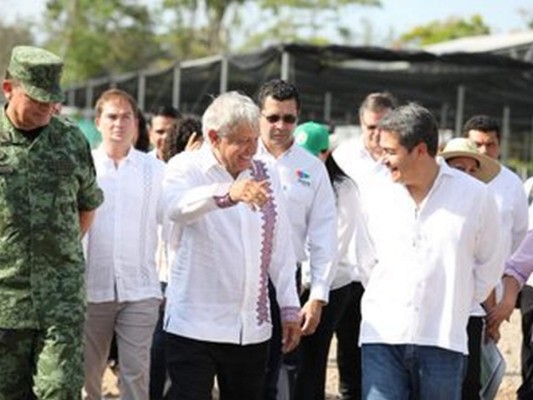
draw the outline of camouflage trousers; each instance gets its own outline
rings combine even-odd
[[[10,329],[0,328],[0,400],[28,400],[32,399],[47,400],[80,400],[83,383],[83,366],[82,323],[62,327],[51,326],[44,330]]]

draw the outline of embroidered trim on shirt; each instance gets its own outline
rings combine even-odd
[[[282,321],[293,322],[298,322],[299,320],[299,315],[300,309],[297,307],[283,307],[285,308],[281,308],[280,313],[281,311],[281,319]]]
[[[150,200],[153,195],[153,184],[154,179],[153,168],[148,159],[145,159],[143,167],[143,198],[140,229],[141,229],[140,242],[140,252],[139,256],[142,263],[140,271],[142,283],[143,286],[150,286],[150,276],[149,271],[145,264],[147,248],[150,242],[148,239],[147,235],[149,231],[149,221],[148,216],[150,215],[149,208],[152,203]],[[154,231],[149,233],[154,234]]]
[[[268,188],[269,197],[267,201],[261,208],[263,224],[262,229],[262,240],[261,257],[260,272],[259,293],[256,305],[257,318],[257,322],[259,326],[270,321],[270,314],[268,304],[268,272],[272,257],[274,235],[277,213],[276,206],[272,194],[272,188]],[[253,163],[252,176],[257,180],[262,180],[270,178],[266,170],[265,165],[262,161],[254,160]]]
[[[219,208],[227,208],[233,206],[237,204],[238,203],[232,200],[231,199],[229,193],[225,194],[227,195],[221,196],[213,196],[216,204]]]

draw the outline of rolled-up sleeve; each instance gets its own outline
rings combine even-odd
[[[79,180],[80,182],[79,190],[77,196],[78,211],[82,212],[94,210],[95,209],[102,204],[104,199],[103,192],[97,184],[96,171],[90,149],[89,143],[83,138],[80,139],[82,148],[81,153],[81,171]]]
[[[308,247],[310,263],[311,279],[310,299],[322,300],[327,302],[331,284],[335,275],[336,269],[337,242],[336,219],[337,221],[334,193],[325,168],[323,168],[318,183],[309,216],[307,229]]]
[[[505,267],[504,274],[515,278],[520,285],[523,286],[533,271],[533,230],[529,230],[518,248],[505,263]]]

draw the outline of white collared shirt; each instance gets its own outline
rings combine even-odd
[[[272,201],[260,211],[255,211],[245,203],[224,206],[216,200],[224,197],[235,180],[216,160],[208,143],[204,143],[198,151],[180,153],[169,161],[165,175],[162,206],[164,217],[178,224],[180,232],[179,244],[173,257],[170,281],[166,291],[167,303],[165,314],[164,329],[171,333],[199,340],[245,345],[267,341],[271,335],[270,309],[268,298],[268,276],[274,284],[283,319],[293,321],[298,319],[299,301],[296,290],[295,273],[296,263],[290,236],[290,227],[275,170],[265,169],[266,177],[270,181],[273,192]],[[253,177],[251,168],[239,173],[238,179]]]
[[[337,212],[337,252],[336,271],[331,286],[331,290],[338,289],[353,282],[359,282],[366,271],[374,266],[376,261],[374,249],[367,227],[366,218],[363,212],[357,186],[351,178],[347,177],[334,183]],[[302,268],[302,280],[305,287],[310,287],[310,269],[308,263],[303,263]]]
[[[502,275],[503,257],[500,241],[500,219],[494,198],[487,186],[464,173],[450,168],[439,158],[439,173],[424,201],[417,207],[404,185],[391,183],[385,184],[374,194],[369,216],[369,229],[375,245],[378,261],[369,278],[362,303],[361,343],[410,344],[434,346],[467,354],[466,326],[472,304],[483,302]]]
[[[374,160],[368,151],[364,146],[360,139],[352,137],[342,142],[331,154],[339,166],[357,185],[360,191],[364,193],[367,185],[373,185],[376,178],[388,178],[389,173],[387,168],[381,162]]]
[[[337,244],[336,227],[336,213],[334,196],[331,184],[325,167],[320,160],[298,145],[294,144],[277,159],[271,155],[260,139],[258,149],[258,157],[273,166],[277,171],[279,175],[283,192],[287,201],[288,214],[292,229],[292,235],[297,261],[302,263],[308,260],[311,266],[311,280],[310,299],[322,300],[327,302],[331,285],[335,272],[335,261]]]
[[[522,182],[516,174],[503,165],[501,165],[501,169],[498,175],[492,180],[488,184],[494,196],[500,212],[504,257],[507,258],[518,249],[528,230],[528,204],[527,199]]]
[[[156,269],[157,229],[157,208],[164,172],[164,163],[146,154],[131,148],[126,156],[116,168],[113,160],[109,158],[102,145],[92,152],[97,174],[97,181],[104,193],[104,202],[96,211],[95,218],[86,237],[86,248],[87,264],[86,273],[87,297],[89,302],[103,302],[116,300],[122,302],[161,297],[160,286]]]

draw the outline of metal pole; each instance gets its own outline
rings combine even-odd
[[[531,156],[533,149],[532,150],[533,140],[533,117],[531,117],[531,135],[529,135],[529,143],[527,155],[527,161],[531,161]]]
[[[144,73],[140,71],[138,78],[137,99],[137,103],[140,110],[144,111],[145,107],[146,87],[146,77]]]
[[[510,128],[510,111],[511,111],[509,106],[504,106],[503,110],[502,119],[502,132],[501,155],[501,159],[504,161],[508,159],[509,155],[509,150]]]
[[[530,140],[529,135],[528,135],[524,132],[523,138],[521,140],[522,146],[520,149],[520,159],[525,162],[529,162],[529,154]]]
[[[181,74],[181,66],[179,62],[174,66],[173,75],[172,100],[172,104],[175,108],[179,109],[180,100],[180,96]]]
[[[228,86],[228,69],[229,71],[228,59],[227,55],[224,55],[221,60],[221,68],[220,81],[220,85],[219,90],[220,94],[227,92]]]
[[[94,90],[92,82],[89,80],[86,87],[85,98],[85,108],[88,109],[92,109],[93,107],[93,102]]]
[[[455,137],[460,137],[462,130],[464,118],[464,114],[465,96],[466,89],[464,85],[459,85],[457,89],[457,104],[456,108],[455,131]]]
[[[328,91],[324,95],[324,113],[323,117],[324,121],[329,122],[331,122],[332,101],[332,93]]]
[[[441,105],[440,116],[440,128],[443,129],[447,129],[448,125],[448,111],[449,107],[448,103],[444,103]]]
[[[76,106],[75,101],[75,90],[76,89],[72,88],[68,90],[67,95],[67,105],[72,107]]]
[[[287,81],[289,81],[290,67],[290,55],[287,51],[283,51],[281,57],[281,79]]]

